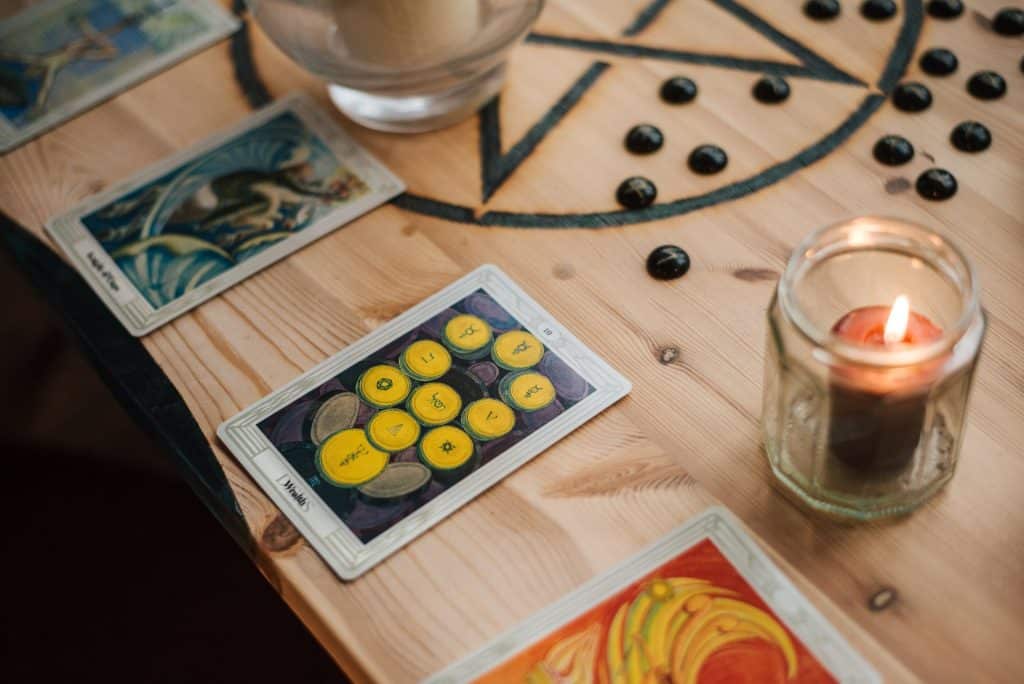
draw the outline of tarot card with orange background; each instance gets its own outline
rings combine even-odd
[[[511,682],[613,684],[778,683],[797,682],[876,681],[876,676],[779,572],[722,509],[711,509],[646,551],[539,614],[477,654],[437,676],[436,681],[472,681],[482,684]],[[486,667],[480,658],[474,667],[472,662],[490,649],[494,657]],[[523,627],[531,622],[556,626],[534,630]],[[604,597],[584,604],[579,593]],[[509,650],[514,641],[523,646]]]

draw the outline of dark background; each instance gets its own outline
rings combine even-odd
[[[5,314],[0,320],[0,438],[5,528],[3,536],[2,653],[0,680],[8,682],[90,681],[173,682],[328,682],[346,679],[220,524],[179,477],[169,454],[132,423],[88,364],[58,318],[17,269],[8,251],[0,246],[0,282]]]

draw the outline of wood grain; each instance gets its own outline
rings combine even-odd
[[[936,104],[921,115],[902,114],[887,103],[838,150],[779,183],[745,198],[655,222],[597,230],[525,230],[456,224],[387,206],[363,217],[148,336],[143,343],[174,383],[210,440],[259,545],[259,567],[327,649],[355,678],[407,683],[459,658],[716,501],[742,518],[808,596],[890,681],[1018,681],[1024,672],[1024,546],[1024,513],[1017,488],[1024,480],[1024,274],[1024,132],[1020,40],[998,37],[970,15],[992,16],[1002,0],[979,0],[955,22],[926,20],[907,75],[931,87]],[[353,584],[340,583],[217,443],[213,431],[219,422],[485,261],[496,263],[635,384],[627,398]],[[758,438],[765,306],[791,247],[812,228],[864,213],[896,215],[937,227],[963,247],[981,274],[990,329],[976,383],[960,470],[948,489],[917,513],[897,522],[848,527],[814,518],[786,501],[772,484]],[[435,133],[405,137],[366,131],[337,116],[338,121],[406,180],[412,192],[484,211],[615,211],[614,188],[628,174],[648,174],[666,199],[705,192],[758,171],[811,145],[851,112],[872,89],[792,77],[793,97],[781,107],[759,106],[748,94],[757,74],[714,67],[593,54],[528,43],[514,52],[500,109],[504,150],[514,143],[593,61],[613,65],[485,205],[482,201],[477,119]],[[228,47],[222,43],[1,158],[0,208],[39,236],[45,219],[80,199],[247,115],[247,102],[233,80]],[[647,31],[626,39],[619,34],[643,2],[584,3],[552,1],[537,26],[546,33],[613,39],[783,61],[793,59],[715,6],[675,1]],[[876,82],[899,23],[868,24],[848,2],[838,23],[823,26],[803,18],[797,2],[756,2],[758,13],[868,84]],[[275,97],[300,87],[323,99],[321,86],[287,59],[254,27],[255,63]],[[665,284],[646,277],[642,266],[649,249],[668,242],[688,250],[694,266],[684,279]],[[950,169],[960,181],[959,195],[943,204],[925,201],[905,184],[932,164]],[[651,158],[630,157],[620,146],[627,127],[642,121],[658,124],[666,133],[666,147]],[[952,127],[963,119],[981,119],[995,136],[992,149],[974,156],[955,151],[947,140]],[[720,177],[698,177],[685,170],[685,155],[702,141],[718,143],[730,153],[730,165]],[[873,141],[887,132],[906,135],[919,152],[906,167],[884,168],[870,157]],[[670,109],[655,97],[660,81],[676,72],[692,76],[702,89],[695,104]],[[1010,83],[1006,98],[984,104],[965,93],[966,77],[983,67],[998,70]],[[962,65],[947,79],[927,77],[916,67],[916,54],[937,44],[955,50]],[[894,597],[870,601],[886,588]]]

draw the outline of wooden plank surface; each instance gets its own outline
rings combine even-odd
[[[1017,488],[1024,480],[1024,221],[1024,92],[1020,39],[995,36],[985,23],[1004,2],[979,0],[957,21],[922,20],[907,77],[927,83],[936,98],[931,110],[911,116],[886,102],[821,159],[750,195],[663,219],[601,229],[525,229],[457,223],[390,205],[365,216],[146,337],[142,342],[182,394],[228,475],[258,545],[260,568],[335,658],[356,678],[405,683],[446,665],[650,542],[711,503],[722,502],[743,519],[818,607],[890,681],[1015,681],[1024,675],[1024,546],[1024,513]],[[215,440],[219,422],[485,261],[496,263],[580,337],[634,382],[632,395],[354,583],[338,581]],[[816,519],[789,504],[773,486],[758,437],[765,306],[791,247],[812,228],[864,213],[896,215],[937,227],[963,247],[979,269],[990,328],[975,387],[960,470],[950,486],[915,515],[897,522],[848,527]],[[615,212],[614,187],[635,172],[656,180],[660,201],[697,196],[751,177],[816,145],[872,96],[905,24],[922,3],[908,0],[891,22],[869,23],[847,2],[838,21],[823,25],[804,18],[797,3],[778,1],[755,4],[761,17],[867,86],[792,75],[793,97],[780,107],[761,106],[749,96],[757,72],[531,42],[515,50],[499,108],[503,152],[509,150],[596,60],[611,65],[485,203],[481,198],[480,121],[475,118],[443,131],[411,137],[375,133],[335,118],[408,182],[410,193],[486,213],[543,214]],[[37,235],[46,219],[80,199],[247,115],[250,106],[235,79],[228,45],[221,43],[0,159],[0,208]],[[620,36],[646,1],[588,3],[551,1],[535,29],[542,34],[797,64],[799,60],[722,8],[729,4],[675,0],[637,36]],[[255,63],[273,96],[304,88],[324,101],[322,87],[252,28]],[[647,252],[663,242],[683,245],[695,264],[685,279],[655,282],[642,269]],[[933,163],[955,173],[961,190],[948,202],[932,203],[901,187]],[[919,151],[912,164],[892,170],[873,161],[870,147],[883,133],[903,133]],[[994,146],[980,155],[958,153],[947,141],[954,124],[978,118],[993,130]],[[667,146],[651,158],[632,158],[620,145],[626,129],[642,121],[660,125]],[[685,169],[686,153],[703,141],[719,144],[730,154],[730,166],[719,176],[699,177]],[[701,90],[696,103],[671,109],[655,96],[661,80],[678,72],[694,78]],[[921,74],[915,56],[932,45],[952,48],[961,59],[958,73],[943,80]],[[981,102],[965,93],[966,77],[986,67],[1006,76],[1010,92],[999,101]],[[899,596],[882,611],[869,610],[869,597],[888,587]]]

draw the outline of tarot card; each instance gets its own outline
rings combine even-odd
[[[237,29],[240,22],[211,0],[49,0],[34,5],[0,23],[0,152],[7,151],[219,40]]]
[[[880,682],[878,675],[771,562],[726,509],[714,506],[676,529],[655,544],[539,612],[473,654],[427,679],[432,684],[474,682],[565,682],[582,683],[758,681],[770,682]]]
[[[139,173],[133,178],[87,200],[47,224],[47,229],[90,285],[132,334],[141,336],[276,261],[385,202],[403,190],[403,183],[360,147],[307,98],[295,95],[259,111],[238,125]]]
[[[482,266],[219,426],[219,438],[341,578],[356,578],[626,394],[630,383],[580,342],[495,266]]]

